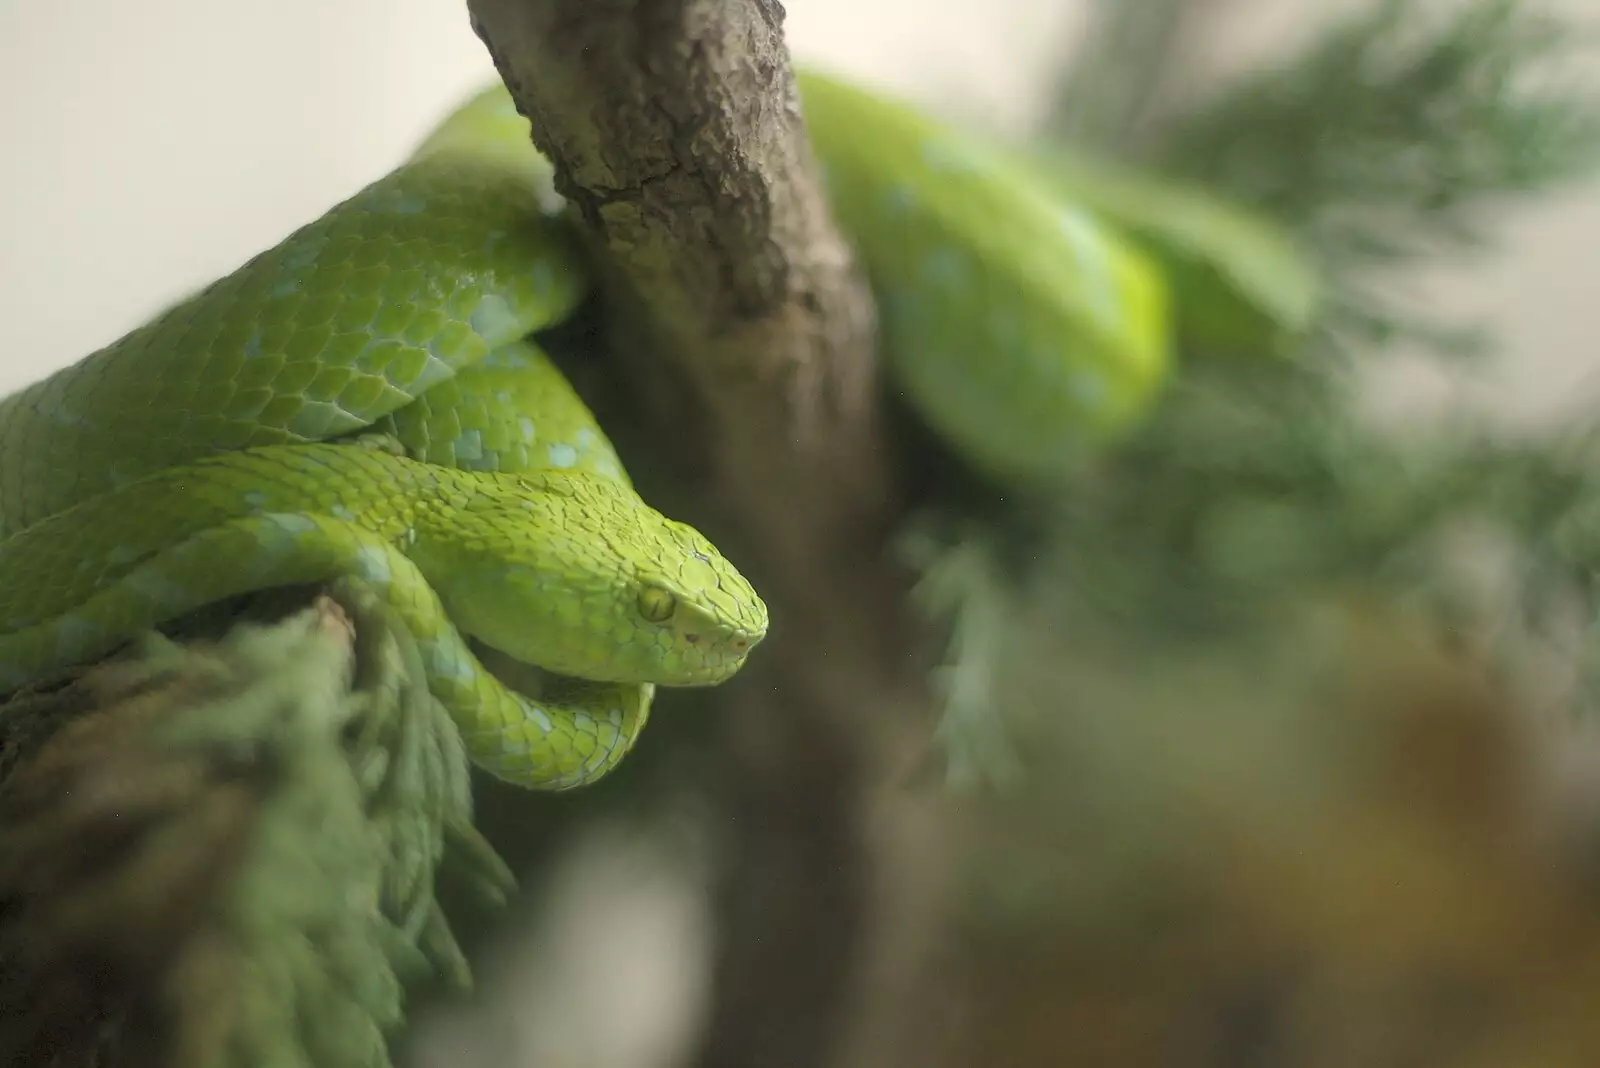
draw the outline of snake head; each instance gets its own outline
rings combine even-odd
[[[666,676],[657,680],[662,685],[710,685],[726,680],[742,666],[750,650],[764,638],[768,624],[767,608],[746,578],[697,530],[658,514],[652,533],[659,549],[635,562],[636,613],[660,651]]]
[[[422,516],[409,554],[423,571],[460,629],[506,654],[556,674],[602,682],[688,686],[714,685],[734,675],[767,632],[768,610],[749,582],[702,534],[646,505],[631,489],[613,481],[577,472],[476,477],[473,496],[434,522]]]

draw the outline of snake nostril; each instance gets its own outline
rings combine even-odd
[[[688,632],[683,635],[683,637],[686,643],[692,645],[697,644],[700,639],[700,634],[693,632]]]

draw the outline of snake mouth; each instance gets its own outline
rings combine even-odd
[[[717,685],[731,678],[745,665],[751,651],[765,638],[764,634],[737,633],[720,637],[701,648],[702,639],[694,634],[684,636],[695,649],[690,665],[690,677],[659,684],[673,688],[693,688]]]
[[[726,637],[719,645],[718,651],[731,662],[734,670],[744,662],[749,655],[766,637],[765,631],[754,632],[744,631]]]
[[[728,661],[712,670],[702,671],[691,679],[657,684],[663,688],[672,689],[695,689],[712,687],[727,681],[739,672],[746,662],[746,658],[740,657]]]

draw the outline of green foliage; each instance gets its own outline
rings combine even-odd
[[[1490,246],[1491,212],[1594,173],[1600,160],[1600,106],[1587,91],[1552,83],[1581,34],[1509,0],[1472,0],[1444,14],[1407,0],[1387,0],[1317,37],[1297,58],[1244,76],[1211,98],[1166,118],[1133,160],[1090,164],[1105,176],[1132,165],[1154,174],[1143,205],[1139,178],[1094,206],[1156,250],[1163,262],[1210,268],[1175,272],[1181,353],[1175,383],[1148,427],[1057,500],[1010,502],[998,520],[962,519],[959,503],[909,533],[927,612],[953,627],[947,677],[994,679],[993,691],[975,697],[970,687],[947,692],[945,736],[953,769],[1005,779],[1014,771],[983,755],[1003,750],[1017,691],[991,653],[1017,644],[1020,627],[1046,625],[1085,642],[1117,641],[1133,651],[1235,640],[1273,620],[1277,605],[1351,588],[1426,607],[1441,626],[1491,642],[1510,674],[1525,643],[1570,634],[1573,619],[1595,618],[1600,519],[1589,438],[1560,431],[1549,441],[1511,442],[1467,421],[1384,434],[1362,418],[1353,370],[1419,342],[1442,358],[1487,350],[1489,337],[1468,325],[1432,322],[1402,301],[1395,279],[1437,257],[1482,253]],[[1292,301],[1259,282],[1281,272],[1281,248],[1303,249],[1316,273],[1318,312],[1276,359],[1259,344]],[[1478,555],[1453,550],[1473,530],[1495,546],[1515,588],[1514,619],[1486,617],[1476,594]],[[1231,200],[1281,227],[1284,240],[1252,243],[1221,227],[1184,227],[1184,190],[1195,188],[1188,218],[1205,217],[1206,197]],[[1119,40],[1174,47],[1170,34],[1117,29],[1119,4],[1105,3],[1085,55],[1140,71],[1157,65],[1139,54],[1102,55]],[[1079,78],[1068,78],[1075,121],[1057,124],[1065,132],[1100,131],[1076,147],[1041,146],[1057,159],[1115,150]],[[1181,310],[1207,303],[1230,310],[1201,328]],[[1130,129],[1125,94],[1108,104]],[[974,559],[1011,561],[1005,571],[973,567]],[[1253,271],[1228,263],[1260,255]],[[1072,681],[1055,679],[1065,701]]]
[[[1360,356],[1399,341],[1425,342],[1445,352],[1479,352],[1486,340],[1458,327],[1430,323],[1394,299],[1394,272],[1440,256],[1482,252],[1490,239],[1483,212],[1590,175],[1600,158],[1600,111],[1591,90],[1567,84],[1575,77],[1565,65],[1589,40],[1579,29],[1516,0],[1470,0],[1443,14],[1416,0],[1383,0],[1322,34],[1298,58],[1240,79],[1216,98],[1170,120],[1147,161],[1167,174],[1201,182],[1282,222],[1312,251],[1331,288],[1325,327]]]
[[[453,725],[428,692],[410,638],[389,624],[372,592],[353,582],[336,587],[356,648],[333,639],[329,613],[304,610],[273,626],[239,625],[212,649],[150,638],[136,654],[67,686],[8,704],[1,747],[30,753],[0,783],[0,1063],[248,1066],[388,1065],[387,1038],[402,1019],[402,987],[431,975],[457,987],[467,982],[466,965],[434,898],[434,879],[441,862],[481,899],[503,901],[510,875],[471,826],[466,760]]]

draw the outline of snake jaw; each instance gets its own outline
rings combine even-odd
[[[651,679],[660,685],[674,687],[695,687],[715,685],[729,679],[742,668],[752,650],[764,639],[766,632],[765,606],[751,593],[750,598],[735,598],[728,604],[701,591],[680,590],[669,618],[649,624],[655,631],[653,646],[659,653],[657,672]]]
[[[727,680],[741,669],[754,649],[765,639],[767,622],[765,606],[756,598],[753,605],[759,610],[759,617],[751,623],[744,623],[727,631],[712,646],[706,659],[707,675],[706,685],[716,684]]]
[[[656,647],[661,650],[661,673],[652,680],[663,686],[690,687],[717,685],[740,671],[750,652],[767,636],[768,609],[752,585],[720,551],[695,528],[649,509],[650,520],[649,537],[640,543],[656,546],[658,551],[641,556],[632,580],[642,589],[660,591],[671,596],[673,607],[667,618],[649,624],[657,628]]]
[[[733,640],[728,645],[724,654],[708,667],[704,679],[697,685],[706,686],[716,685],[726,681],[742,669],[748,659],[749,653],[761,639],[750,640],[741,637]]]

